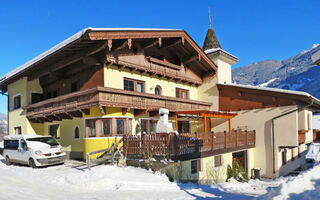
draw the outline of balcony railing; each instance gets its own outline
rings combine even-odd
[[[184,134],[177,135],[171,134],[156,134],[140,136],[124,136],[124,151],[128,158],[148,158],[152,157],[159,158],[168,158],[176,160],[185,160],[199,157],[208,156],[255,147],[255,131],[232,131],[231,133],[225,132],[210,133]]]
[[[97,87],[86,90],[75,92],[29,105],[23,108],[27,111],[27,118],[31,120],[48,121],[62,118],[78,117],[82,115],[82,112],[88,112],[87,110],[92,107],[115,107],[146,110],[146,111],[157,110],[160,108],[166,108],[171,111],[186,110],[208,110],[212,104],[211,103],[165,96],[161,96],[152,94],[135,92],[112,88],[104,87]],[[105,109],[101,109],[102,113]]]

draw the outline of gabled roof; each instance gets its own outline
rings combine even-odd
[[[93,28],[89,27],[84,29],[36,57],[10,72],[0,78],[0,89],[5,92],[7,85],[19,78],[24,76],[28,73],[34,72],[47,66],[55,64],[56,65],[63,61],[67,62],[71,62],[71,58],[76,52],[80,53],[90,49],[92,52],[96,53],[93,48],[98,49],[107,48],[109,40],[118,39],[118,40],[132,38],[132,39],[153,38],[168,38],[172,37],[181,38],[182,43],[187,42],[189,46],[193,48],[197,53],[191,57],[189,62],[194,62],[194,57],[198,58],[199,62],[205,63],[207,69],[211,68],[211,70],[215,72],[217,70],[216,66],[213,62],[184,30],[176,29],[164,29],[142,28]],[[83,55],[88,57],[88,54]]]
[[[208,49],[220,48],[221,50],[221,46],[219,42],[213,29],[210,27],[208,30],[203,46],[203,49],[204,51]]]

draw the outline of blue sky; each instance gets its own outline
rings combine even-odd
[[[200,0],[196,1],[192,0],[176,1],[171,0],[153,1],[134,1],[130,0],[114,1],[106,0],[102,1],[94,0],[86,1],[82,0],[72,1],[64,1],[60,0],[52,1],[24,1],[12,0],[0,2],[0,75],[3,75],[43,52],[82,29],[88,27],[130,27],[153,28],[167,28],[184,29],[201,47],[207,30],[209,26],[208,13],[208,7],[211,7],[212,17],[212,24],[223,49],[239,57],[239,63],[234,65],[234,67],[242,66],[266,59],[276,59],[281,60],[297,54],[307,48],[311,48],[314,43],[320,43],[320,18],[319,14],[320,0],[307,0],[303,1],[293,0],[270,0],[266,1],[246,0],[239,1],[235,0]],[[5,97],[0,97],[0,112],[7,112],[7,101]]]

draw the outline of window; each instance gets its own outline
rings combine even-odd
[[[21,135],[22,134],[21,127],[14,127],[14,134],[17,135]]]
[[[91,137],[95,137],[96,135],[96,133],[95,120],[87,120],[87,125],[89,132],[88,136]]]
[[[282,152],[282,165],[285,165],[287,162],[287,151],[285,148]]]
[[[105,136],[110,136],[111,134],[111,119],[105,119],[101,120],[101,127],[102,135]]]
[[[191,174],[194,174],[199,172],[200,170],[201,172],[201,160],[199,159],[197,160],[192,160],[191,163]]]
[[[13,99],[13,109],[17,109],[21,108],[21,95],[16,95],[18,96],[14,96]]]
[[[145,82],[143,81],[136,80],[132,79],[124,78],[124,90],[140,92],[143,93],[145,90]]]
[[[123,135],[124,133],[124,119],[117,119],[117,130],[116,131],[117,135]]]
[[[78,126],[77,125],[74,129],[74,139],[79,139],[80,137],[80,130]]]
[[[181,133],[191,133],[190,124],[190,122],[188,121],[178,121],[178,132]]]
[[[141,133],[152,134],[156,133],[156,129],[157,121],[159,120],[149,119],[141,119]]]
[[[4,140],[4,149],[15,150],[17,150],[19,146],[19,141],[17,140]]]
[[[27,144],[25,140],[20,140],[20,146],[23,150],[27,150]]]
[[[219,167],[222,166],[222,157],[220,154],[219,156],[215,156],[214,159],[214,165],[215,167]]]
[[[71,92],[74,92],[79,91],[79,83],[80,82],[76,81],[72,83],[71,84]]]
[[[182,89],[180,88],[176,88],[176,97],[178,98],[189,99],[189,90]]]
[[[158,84],[155,88],[155,95],[162,95],[162,89]]]
[[[57,124],[55,125],[50,125],[49,128],[49,135],[50,135],[55,138],[58,139],[60,138],[60,135],[58,133],[59,125]]]

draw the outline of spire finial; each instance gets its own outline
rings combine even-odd
[[[211,29],[211,17],[210,6],[209,8],[209,25]]]

